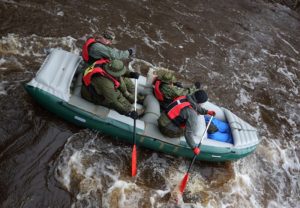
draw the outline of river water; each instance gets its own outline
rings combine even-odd
[[[87,0],[83,1],[55,0],[51,1],[21,0],[0,0],[0,115],[0,207],[147,207],[294,207],[300,207],[300,99],[299,95],[300,61],[300,14],[284,6],[256,0],[205,1],[201,0],[179,1],[131,0],[105,1]],[[106,135],[77,127],[44,110],[24,91],[23,84],[32,79],[46,56],[48,49],[59,47],[78,54],[84,40],[90,34],[100,32],[108,27],[117,34],[117,48],[124,49],[137,45],[137,58],[145,60],[157,66],[167,67],[193,82],[200,81],[212,101],[231,110],[257,128],[262,142],[253,154],[236,162],[226,163],[213,163],[197,162],[193,167],[190,179],[184,194],[176,206],[174,200],[176,196],[173,191],[185,173],[190,161],[181,158],[173,157],[142,148],[138,148],[138,174],[136,178],[130,178],[131,145],[122,143]]]

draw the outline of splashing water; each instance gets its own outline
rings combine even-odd
[[[1,115],[0,128],[0,199],[1,207],[194,207],[297,207],[300,203],[300,150],[300,106],[299,93],[300,45],[299,14],[283,6],[259,1],[169,1],[110,1],[68,2],[60,0],[43,2],[31,1],[12,1],[0,0],[0,15],[2,19],[0,26],[0,108]],[[194,165],[185,191],[177,206],[175,202],[178,197],[176,190],[186,171],[190,161],[138,148],[138,175],[134,178],[130,178],[130,163],[131,147],[110,137],[77,128],[57,118],[34,103],[23,90],[22,84],[32,78],[45,58],[49,49],[58,47],[79,54],[84,40],[92,33],[99,33],[106,27],[117,33],[118,42],[116,47],[124,50],[137,44],[137,57],[154,65],[169,68],[192,82],[201,81],[211,100],[235,112],[242,118],[258,128],[262,141],[254,154],[242,160],[227,164],[213,164],[198,162]]]

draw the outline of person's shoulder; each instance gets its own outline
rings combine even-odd
[[[161,89],[166,90],[173,90],[171,91],[178,90],[175,88],[177,87],[169,84],[164,84],[166,83],[162,84]]]
[[[185,110],[187,118],[194,120],[196,119],[198,115],[197,114],[196,110],[192,108],[188,108],[190,107],[186,108],[185,107],[186,112]]]
[[[88,48],[96,50],[95,49],[103,48],[107,48],[108,47],[103,44],[99,42],[96,42],[93,44]]]

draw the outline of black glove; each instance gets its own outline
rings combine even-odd
[[[129,75],[130,78],[138,79],[140,75],[138,72],[130,72]]]
[[[128,49],[129,54],[131,57],[135,57],[136,53],[136,48],[134,47],[132,47]]]
[[[181,82],[175,82],[174,85],[178,87],[183,88],[183,86]]]
[[[196,88],[196,89],[200,89],[201,87],[201,83],[197,81],[197,82],[194,83],[194,84]]]
[[[136,120],[138,117],[138,113],[136,111],[132,111],[128,113],[128,116],[131,117],[131,118]]]

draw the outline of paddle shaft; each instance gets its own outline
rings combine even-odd
[[[137,172],[136,163],[137,163],[136,159],[137,155],[136,150],[136,118],[134,118],[134,122],[133,137],[133,142],[132,159],[132,169],[131,174],[132,172],[132,176],[135,176]],[[136,113],[137,105],[137,79],[135,79],[135,91],[134,106],[134,110]]]
[[[180,192],[182,195],[188,181],[189,175],[189,171],[190,173],[191,168],[195,161],[197,156],[195,153],[194,156],[185,175],[181,182],[180,187]],[[212,121],[213,117],[212,115],[207,126],[197,147],[200,149],[200,147],[205,136],[205,134],[207,131]]]
[[[212,115],[208,123],[208,125],[207,125],[205,130],[199,143],[197,147],[200,149],[202,142],[205,136],[205,134],[207,131],[212,121],[213,117]],[[194,156],[191,163],[190,163],[187,173],[189,173],[192,166],[196,159],[197,155],[195,153]]]
[[[138,110],[137,109],[137,88],[138,82],[137,84],[137,79],[135,79],[135,90],[134,105],[134,111]],[[135,146],[136,142],[136,119],[134,119],[134,124],[133,143]]]
[[[205,134],[207,131],[210,125],[213,118],[213,116],[211,116],[207,125],[200,141],[197,147],[200,149],[202,142],[205,136]],[[188,174],[190,171],[190,170],[194,163],[197,157],[197,156],[195,153],[192,161],[187,172]]]

